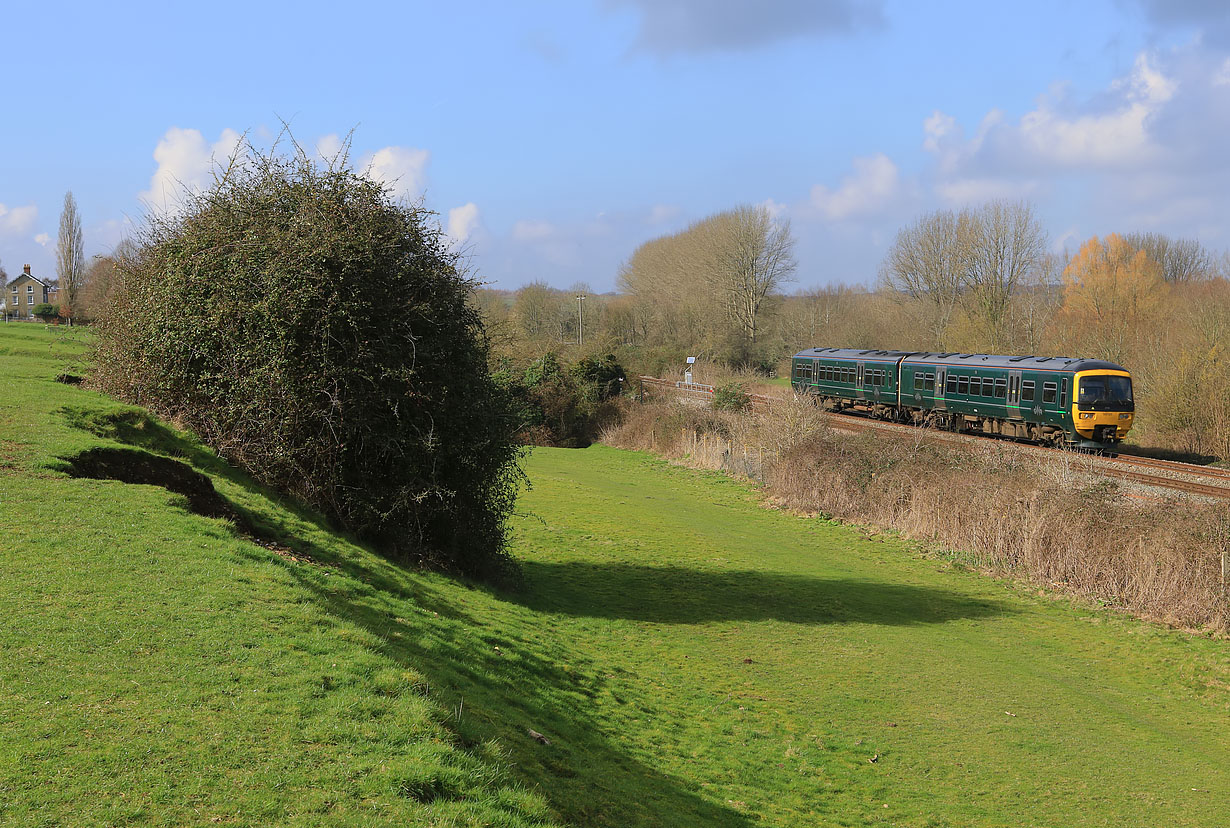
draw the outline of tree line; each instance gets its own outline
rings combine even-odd
[[[1150,233],[1117,233],[1087,239],[1071,251],[1055,252],[1031,203],[996,200],[985,205],[927,213],[901,228],[888,248],[874,281],[868,285],[831,285],[787,292],[795,273],[791,227],[762,207],[739,207],[699,221],[679,232],[651,240],[634,250],[618,274],[618,291],[595,297],[583,283],[561,291],[535,281],[515,291],[480,290],[476,296],[500,358],[526,364],[548,351],[566,356],[613,353],[630,372],[661,373],[677,371],[686,355],[762,373],[784,370],[791,353],[817,346],[1081,356],[1125,364],[1136,378],[1139,436],[1155,445],[1230,458],[1230,254],[1218,254],[1193,239]],[[579,318],[577,296],[584,293],[584,319]]]

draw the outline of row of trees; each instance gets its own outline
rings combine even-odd
[[[677,369],[687,354],[744,367],[780,368],[788,355],[804,347],[827,345],[945,351],[1062,354],[1103,358],[1129,366],[1137,378],[1141,438],[1175,448],[1230,456],[1230,304],[1230,255],[1218,257],[1198,242],[1154,233],[1116,234],[1088,239],[1074,252],[1055,254],[1031,204],[1001,201],[961,210],[930,212],[900,230],[887,251],[874,286],[831,285],[784,294],[794,270],[790,229],[762,208],[743,208],[721,213],[638,247],[620,272],[618,293],[586,298],[583,330],[578,327],[577,296],[589,291],[583,284],[562,292],[537,282],[514,292],[480,291],[479,300],[499,353],[527,363],[545,351],[615,353],[631,372],[657,373]]]

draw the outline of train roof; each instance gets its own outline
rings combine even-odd
[[[955,366],[965,366],[988,367],[1015,370],[1050,371],[1127,370],[1120,365],[1101,360],[1060,356],[1006,355],[972,354],[955,352],[928,352],[912,354],[905,359],[906,363],[921,363]]]
[[[1127,370],[1123,366],[1102,360],[1056,356],[1026,356],[975,354],[956,352],[908,352],[891,350],[822,348],[815,348],[797,352],[795,358],[826,358],[862,361],[898,361],[968,367],[973,366],[1020,370],[1046,371]]]
[[[893,362],[912,355],[916,352],[909,352],[889,350],[863,349],[814,348],[801,351],[794,356],[798,358],[823,358],[846,359],[864,361],[882,361]]]

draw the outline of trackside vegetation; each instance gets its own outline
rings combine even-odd
[[[637,826],[1218,826],[1230,808],[1230,661],[1225,640],[1183,634],[918,555],[896,537],[762,507],[757,489],[722,475],[677,467],[643,453],[610,448],[534,449],[508,547],[522,564],[522,586],[500,590],[401,567],[227,463],[193,435],[67,379],[85,374],[83,332],[14,323],[0,330],[0,646],[0,825]],[[90,477],[84,458],[124,452],[154,474],[144,483]]]
[[[309,503],[348,530],[379,545],[392,555],[474,575],[498,573],[507,559],[502,553],[504,524],[513,504],[518,478],[516,424],[508,395],[489,375],[487,340],[471,297],[474,284],[462,272],[432,213],[394,201],[386,187],[351,170],[344,155],[321,165],[296,146],[290,155],[243,148],[203,194],[186,193],[179,212],[152,214],[136,248],[121,259],[106,302],[99,312],[95,379],[101,389],[190,428],[209,445],[260,481]]]

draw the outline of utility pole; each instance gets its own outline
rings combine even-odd
[[[576,297],[578,301],[578,344],[579,346],[583,345],[583,303],[586,297],[586,294],[581,294]]]

